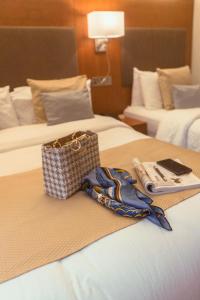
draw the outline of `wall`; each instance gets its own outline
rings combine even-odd
[[[73,0],[0,0],[0,25],[5,25],[28,26],[47,26],[51,25],[56,26],[73,25],[74,21],[74,17]]]
[[[87,32],[86,14],[93,10],[121,10],[125,11],[125,18],[126,26],[147,27],[183,27],[187,28],[188,38],[187,59],[187,63],[190,63],[191,49],[192,27],[193,0],[106,0],[98,0],[94,1],[90,0],[24,0],[0,0],[0,25],[31,25],[35,26],[39,25],[74,26],[76,30],[78,50],[78,56],[80,69],[80,73],[86,73],[89,77],[93,76],[104,75],[106,71],[106,59],[104,54],[96,54],[94,51],[94,45],[92,40],[88,39]],[[93,103],[95,112],[105,114],[116,115],[121,112],[130,102],[131,89],[122,87],[121,82],[120,55],[120,39],[113,39],[109,45],[109,50],[111,61],[111,68],[113,85],[109,87],[103,87],[93,88]]]
[[[193,40],[192,59],[192,70],[194,83],[200,83],[200,0],[195,0],[194,9],[193,31]]]

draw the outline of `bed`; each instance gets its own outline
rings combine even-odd
[[[166,108],[163,99],[162,85],[158,83],[161,77],[157,75],[165,73],[172,80],[171,73],[165,70],[176,70],[183,69],[183,66],[187,64],[186,55],[187,37],[185,29],[175,28],[128,28],[122,44],[122,81],[125,86],[132,86],[132,103],[124,111],[124,115],[130,118],[135,118],[147,122],[148,134],[164,141],[200,152],[199,135],[199,101],[200,89],[198,85],[192,85],[191,79],[184,82],[178,82],[179,78],[177,77],[170,92],[173,96],[173,101],[176,101],[174,111],[166,110],[174,107]]]
[[[142,120],[146,122],[147,124],[148,135],[164,141],[200,152],[200,141],[199,137],[200,119],[200,108],[180,109],[176,109],[172,111],[168,111],[164,109],[150,110],[147,109],[143,106],[128,106],[124,111],[124,115],[130,118]]]
[[[156,300],[181,299],[185,300],[190,299],[199,300],[200,294],[199,278],[200,274],[200,262],[199,258],[200,244],[199,224],[200,212],[199,194],[198,194],[167,210],[167,217],[173,228],[173,232],[167,232],[146,220],[142,220],[136,224],[115,232],[91,244],[74,254],[36,269],[0,284],[0,298],[8,300],[13,298],[17,300],[32,299],[43,300],[48,299],[79,299],[84,300],[121,299]],[[0,174],[2,178],[6,175],[16,174],[41,167],[41,144],[72,132],[80,127],[97,132],[99,140],[99,147],[101,151],[142,139],[150,139],[121,122],[109,117],[101,116],[95,116],[95,118],[61,124],[48,127],[44,124],[36,124],[5,129],[0,131]]]
[[[150,111],[143,106],[139,106],[133,105],[135,106],[129,106],[124,110],[123,114],[128,117],[130,118],[137,119],[144,121],[147,123],[147,131],[149,136],[155,137],[160,123],[163,118],[167,115],[167,111],[163,109],[153,110]]]

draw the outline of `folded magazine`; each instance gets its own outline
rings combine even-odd
[[[184,175],[178,176],[166,169],[162,167],[155,162],[142,162],[137,158],[133,158],[133,166],[146,192],[150,194],[164,194],[169,193],[176,192],[188,189],[200,188],[200,179],[192,172]],[[175,161],[180,162],[178,159]]]

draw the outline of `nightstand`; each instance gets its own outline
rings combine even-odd
[[[138,131],[144,134],[147,134],[147,123],[144,121],[140,120],[127,117],[125,115],[121,114],[118,117],[119,120],[125,123],[137,131]]]

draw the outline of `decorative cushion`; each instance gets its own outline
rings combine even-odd
[[[9,92],[9,86],[5,86],[5,87],[0,88],[0,129],[4,129],[12,127],[18,126],[19,124],[15,110],[13,106]]]
[[[19,87],[14,89],[14,91],[10,93],[12,99],[13,105],[15,109],[19,122],[20,125],[28,125],[36,123],[35,116],[33,108],[32,99],[32,95],[30,87],[26,86],[22,87]]]
[[[37,123],[46,122],[46,118],[43,106],[41,99],[41,92],[51,92],[63,90],[81,90],[86,86],[86,82],[87,78],[85,75],[80,75],[82,76],[78,76],[69,78],[54,80],[41,80],[27,79],[27,84],[31,87],[32,93],[33,98],[32,99]]]
[[[140,81],[142,94],[144,102],[146,108],[151,110],[156,109],[161,109],[162,107],[162,100],[159,87],[158,80],[158,74],[155,72],[144,72],[140,74]]]
[[[44,107],[48,122],[48,125],[53,125],[72,121],[92,118],[94,117],[88,90],[89,89],[85,88],[77,91],[64,90],[55,92],[45,93],[44,92],[40,94]]]
[[[191,85],[187,86],[181,85],[174,85],[172,88],[172,94],[174,105],[174,107],[178,109],[182,109],[191,108],[200,107],[200,85]]]
[[[159,76],[159,82],[162,99],[164,108],[168,110],[173,109],[174,107],[172,96],[172,90],[171,92],[172,86],[173,84],[184,85],[191,85],[192,83],[192,79],[191,72],[189,66],[184,66],[184,67],[168,69],[159,69],[158,67],[157,71]]]

